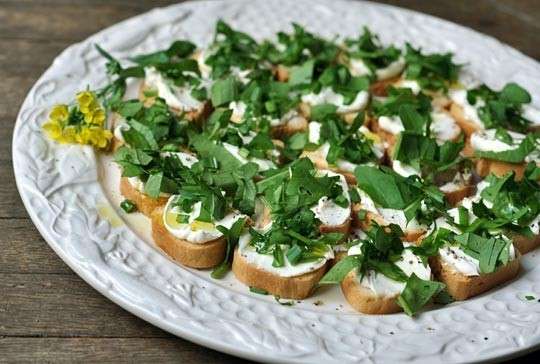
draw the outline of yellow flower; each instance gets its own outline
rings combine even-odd
[[[67,119],[69,115],[68,106],[64,104],[59,104],[61,105],[55,105],[51,111],[49,116],[51,120],[55,121],[59,121],[63,122]]]
[[[43,124],[43,128],[44,130],[50,138],[54,140],[58,140],[62,135],[62,127],[56,121],[50,120]]]
[[[60,143],[79,144],[90,145],[99,148],[106,148],[112,139],[113,135],[111,131],[103,128],[106,120],[106,115],[105,111],[101,106],[94,92],[90,91],[81,91],[76,96],[78,106],[73,107],[76,115],[79,110],[83,117],[82,123],[76,120],[69,125],[70,113],[68,105],[58,105],[54,106],[50,113],[49,120],[43,124],[43,129],[50,138]]]
[[[82,91],[84,92],[79,92],[76,97],[79,104],[81,108],[84,108],[89,106],[95,102],[95,95],[93,92],[89,91]]]

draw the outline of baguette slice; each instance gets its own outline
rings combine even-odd
[[[443,191],[447,200],[451,206],[457,206],[461,200],[462,201],[465,198],[474,194],[476,190],[476,189],[475,185],[469,184],[465,184],[467,185],[460,186],[460,188],[455,190],[449,191]]]
[[[296,133],[306,131],[308,128],[308,122],[306,118],[302,115],[298,115],[298,116],[291,118],[287,123],[273,127],[271,131],[272,137],[278,139],[286,137]]]
[[[521,254],[525,254],[539,247],[540,245],[540,235],[535,235],[530,237],[510,231],[505,233],[512,240],[515,247],[519,252]]]
[[[219,238],[205,243],[197,244],[178,238],[169,233],[163,223],[163,208],[158,208],[151,214],[152,230],[152,236],[157,246],[161,248],[164,252],[174,260],[187,267],[200,269],[211,268],[221,263],[224,259],[227,245],[226,240],[223,236]]]
[[[499,268],[494,272],[487,274],[482,274],[478,276],[467,276],[455,270],[450,266],[442,261],[438,256],[430,258],[429,262],[434,276],[440,281],[446,284],[447,291],[455,300],[465,300],[471,297],[478,295],[487,291],[494,287],[513,279],[519,273],[520,267],[519,254],[515,259],[511,261],[506,265]]]
[[[515,172],[515,180],[520,181],[523,177],[526,166],[524,163],[518,164],[511,163],[489,159],[480,158],[475,161],[475,168],[476,172],[479,176],[484,177],[492,173],[500,177],[504,176],[507,173],[513,171]]]
[[[349,185],[356,185],[357,181],[354,173],[340,169],[339,168],[330,166],[327,161],[323,154],[318,150],[312,151],[303,151],[300,158],[305,157],[309,158],[313,163],[317,169],[325,170],[329,170],[344,176],[346,180]]]
[[[322,224],[319,226],[319,230],[321,234],[335,233],[339,233],[344,234],[344,239],[347,239],[348,236],[350,231],[351,223],[351,218],[348,218],[343,224],[332,226],[334,225],[326,225]]]
[[[398,295],[392,296],[384,296],[378,295],[369,289],[361,286],[355,269],[347,274],[341,283],[341,289],[346,299],[352,307],[356,310],[366,314],[387,314],[396,313],[402,311],[402,308],[397,304],[396,299]]]
[[[127,177],[122,177],[120,181],[120,192],[122,196],[134,202],[140,212],[149,217],[156,208],[161,207],[165,205],[168,199],[167,197],[159,197],[156,199],[150,197],[134,188],[129,181]]]
[[[476,131],[481,130],[481,127],[472,121],[466,118],[464,114],[462,106],[458,104],[453,102],[450,107],[450,114],[456,121],[466,136],[468,137]]]
[[[232,270],[238,280],[250,287],[255,287],[266,291],[273,295],[280,296],[281,298],[296,299],[303,299],[309,296],[316,285],[325,273],[328,265],[328,263],[317,269],[299,276],[291,277],[282,277],[254,266],[247,261],[236,248],[234,255]]]
[[[366,213],[365,219],[361,220],[358,216],[358,212],[364,209],[360,203],[355,203],[357,204],[353,204],[353,226],[362,230],[367,231],[371,228],[372,223],[375,222],[381,226],[385,226],[389,225],[387,221],[381,216],[372,212],[368,211]],[[423,229],[412,229],[410,230],[404,230],[404,236],[402,237],[402,241],[415,242],[421,238],[427,231]]]

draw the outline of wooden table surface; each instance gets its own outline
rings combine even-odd
[[[11,160],[11,134],[17,112],[28,90],[61,50],[114,23],[161,5],[167,5],[176,1],[122,0],[0,0],[0,133],[0,362],[15,362],[104,361],[125,362],[158,360],[162,362],[202,362],[237,363],[242,361],[172,336],[123,310],[102,296],[73,273],[51,250],[35,228],[24,209],[15,186]],[[540,30],[540,1],[530,0],[431,1],[419,0],[385,2],[417,10],[456,22],[493,36],[540,61],[538,37]]]

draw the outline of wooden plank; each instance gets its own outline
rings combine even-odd
[[[47,336],[70,337],[170,337],[172,336],[132,315],[107,299],[92,288],[74,274],[0,274],[0,336]]]
[[[75,362],[108,363],[136,363],[140,362],[175,363],[231,363],[240,364],[249,362],[244,360],[223,354],[210,349],[204,348],[192,343],[174,338],[140,338],[136,339],[108,338],[34,338],[6,337],[0,339],[0,349],[2,353],[0,357],[0,363],[5,361],[51,363],[71,363]]]
[[[540,17],[540,2],[512,0],[508,1],[460,1],[444,0],[434,1],[412,0],[379,0],[378,2],[385,3],[414,10],[436,16],[474,29],[480,32],[490,35],[536,59],[540,60],[540,50],[538,46],[537,37],[540,25],[537,21]]]
[[[0,273],[48,274],[72,274],[71,270],[54,252],[43,239],[29,218],[18,219],[8,218],[0,219],[0,231],[2,231],[0,238]]]
[[[5,38],[48,40],[63,40],[78,41],[110,25],[155,7],[167,5],[178,1],[57,1],[53,2],[39,1],[26,2],[12,1],[2,1],[0,8],[0,34]]]
[[[28,215],[23,205],[15,185],[12,164],[10,160],[0,160],[0,219],[23,218],[27,218]]]

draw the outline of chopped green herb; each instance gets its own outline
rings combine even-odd
[[[124,199],[120,204],[120,207],[127,213],[131,213],[136,211],[137,209],[137,207],[134,202],[128,199]]]

